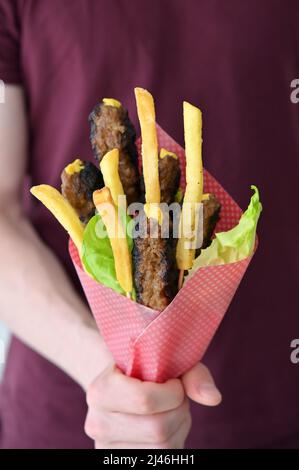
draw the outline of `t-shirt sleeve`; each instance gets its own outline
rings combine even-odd
[[[0,0],[0,79],[7,83],[17,84],[22,83],[22,73],[20,61],[20,19],[18,15],[18,7],[17,0]]]

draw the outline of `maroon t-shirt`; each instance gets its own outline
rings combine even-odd
[[[223,185],[244,209],[250,197],[249,186],[254,182],[260,189],[264,210],[259,227],[260,247],[204,359],[223,394],[223,402],[217,409],[193,405],[193,426],[188,443],[194,447],[299,447],[298,399],[299,393],[299,369],[290,360],[290,343],[299,333],[298,301],[299,255],[297,239],[299,230],[297,189],[299,169],[299,106],[290,102],[290,82],[299,75],[299,1],[270,0],[165,0],[161,1],[135,0],[0,0],[0,78],[6,82],[23,84],[27,95],[30,142],[28,172],[32,184],[46,183],[59,187],[61,169],[78,155],[85,159],[92,159],[87,115],[101,97],[117,97],[128,107],[133,121],[137,123],[133,89],[136,85],[148,88],[155,97],[158,123],[183,144],[182,100],[186,99],[202,108],[204,121],[204,162],[206,167]],[[84,392],[59,370],[19,341],[13,339],[1,391],[1,447],[89,448],[93,443],[84,435],[83,426],[86,409]],[[29,218],[45,243],[51,247],[74,279],[75,275],[68,258],[66,234],[50,214],[32,198],[29,209]]]

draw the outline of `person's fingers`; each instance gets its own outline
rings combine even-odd
[[[182,382],[187,396],[194,401],[200,404],[208,406],[215,406],[219,404],[222,399],[220,391],[217,388],[215,384],[211,374],[206,366],[201,363],[199,363],[182,376]]]
[[[184,391],[182,383],[179,379],[172,379],[162,384],[141,381],[124,375],[119,369],[114,366],[107,369],[92,383],[87,392],[87,402],[90,407],[99,410],[97,411],[105,410],[133,414],[145,415],[159,413],[174,409],[181,405],[184,399]]]
[[[181,425],[177,432],[171,437],[170,444],[170,449],[183,449],[185,445],[185,442],[187,438],[191,428],[192,422],[191,413],[189,413],[189,414]]]
[[[95,410],[89,410],[86,422],[85,431],[91,438],[98,442],[114,443],[121,442],[125,439],[127,443],[134,443],[153,444],[162,443],[168,441],[173,434],[179,429],[182,424],[190,415],[188,398],[186,398],[183,403],[177,409],[166,412],[144,416],[103,411],[102,413]]]
[[[95,441],[95,449],[183,449],[185,442],[190,430],[191,426],[191,419],[190,415],[187,415],[179,427],[170,438],[163,442],[147,443],[149,442],[128,442],[124,441],[112,442],[108,443],[103,441]]]

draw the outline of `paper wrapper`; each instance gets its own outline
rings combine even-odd
[[[218,327],[227,309],[249,264],[251,257],[231,264],[201,268],[187,281],[169,306],[161,312],[150,309],[135,302],[94,281],[83,269],[75,246],[70,239],[69,251],[98,327],[119,368],[126,374],[143,380],[160,382],[177,377],[188,370],[202,358]],[[204,176],[204,191],[214,193],[222,204],[221,219],[217,225],[217,232],[231,229],[238,223],[242,211],[230,196],[206,170]],[[185,151],[157,125],[159,145],[177,154],[180,159],[182,172],[181,187],[185,187]],[[140,157],[140,139],[137,143]]]

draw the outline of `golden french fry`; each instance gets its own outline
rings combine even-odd
[[[142,145],[142,153],[143,173],[145,188],[145,195],[146,203],[143,207],[148,218],[156,218],[161,225],[162,221],[162,213],[159,206],[160,202],[160,188],[158,164],[158,144],[155,119],[155,110],[153,97],[147,90],[140,88],[135,88],[135,93],[138,115],[141,129]]]
[[[146,203],[149,204],[153,203],[158,205],[160,202],[160,188],[158,166],[158,144],[155,119],[155,110],[153,97],[148,91],[141,88],[135,88],[135,94],[137,106],[137,110],[140,123],[142,140],[142,154],[143,172],[145,187],[145,193]]]
[[[100,168],[102,172],[105,184],[105,186],[110,189],[111,195],[115,205],[118,206],[119,202],[118,200],[118,196],[124,195],[124,191],[119,175],[118,167],[119,163],[119,149],[113,149],[105,154],[100,163]]]
[[[30,191],[36,198],[40,200],[55,217],[69,234],[78,250],[81,259],[84,227],[79,218],[76,212],[66,199],[61,194],[58,190],[48,185],[43,185],[35,186],[30,189]]]
[[[188,244],[192,241],[188,232],[191,234],[196,228],[196,204],[201,202],[203,195],[203,176],[202,153],[202,114],[200,110],[191,104],[183,102],[184,122],[185,145],[186,161],[186,186],[180,224],[180,237],[178,241],[176,253],[177,263],[179,269],[184,270],[191,269],[195,255],[195,249],[188,247]],[[188,209],[190,217],[186,216]]]
[[[192,210],[191,205],[184,203],[183,204],[180,223],[179,234],[176,251],[176,255],[177,265],[180,270],[187,270],[192,267],[195,256],[195,248],[193,248],[191,244],[195,242],[194,231],[195,233],[195,221],[192,220],[194,214]]]
[[[93,192],[93,200],[106,228],[110,241],[114,257],[116,276],[119,283],[122,288],[126,293],[130,293],[133,287],[132,274],[132,261],[126,237],[125,228],[119,219],[118,214],[118,210],[112,198],[111,193],[108,187],[105,187],[101,189]]]
[[[152,218],[156,220],[160,226],[161,224],[162,226],[163,218],[163,214],[159,204],[155,203],[145,203],[144,206],[144,211],[148,219]]]
[[[202,113],[198,108],[186,102],[183,103],[184,123],[185,153],[186,153],[186,189],[184,198],[184,202],[197,203],[201,201],[203,190],[203,175],[202,152]]]

